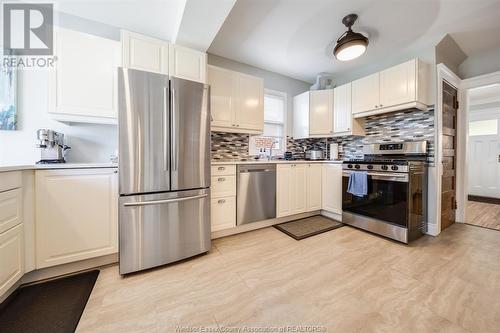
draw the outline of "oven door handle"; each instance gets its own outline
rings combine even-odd
[[[367,175],[372,177],[372,179],[385,180],[391,180],[401,182],[408,182],[408,174],[396,173],[380,173],[368,172]],[[355,171],[348,172],[344,171],[342,175],[347,177],[349,176],[351,172],[357,172]]]

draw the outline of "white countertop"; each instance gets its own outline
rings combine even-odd
[[[297,164],[304,163],[308,164],[317,163],[340,164],[344,162],[341,160],[269,160],[248,160],[244,161],[234,160],[223,160],[219,161],[212,161],[211,164],[214,165],[240,164]]]
[[[114,168],[118,167],[118,164],[109,162],[107,163],[63,163],[45,164],[23,165],[0,165],[0,172],[16,171],[25,170],[33,170],[56,169],[70,169],[93,168]]]

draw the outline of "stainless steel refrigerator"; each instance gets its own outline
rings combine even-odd
[[[169,263],[193,256],[210,250],[210,110],[208,85],[155,73],[129,69],[119,68],[119,187],[120,191],[119,204],[119,241],[120,275]]]

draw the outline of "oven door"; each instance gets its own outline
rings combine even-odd
[[[376,219],[406,228],[408,225],[408,174],[403,173],[379,172],[368,172],[368,195],[361,197],[355,196],[347,192],[350,173],[355,171],[343,171],[342,207],[344,211]]]

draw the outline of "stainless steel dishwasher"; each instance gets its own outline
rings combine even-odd
[[[271,219],[276,217],[276,164],[256,164],[254,165],[238,165],[237,193],[237,225],[241,225],[264,220]]]

